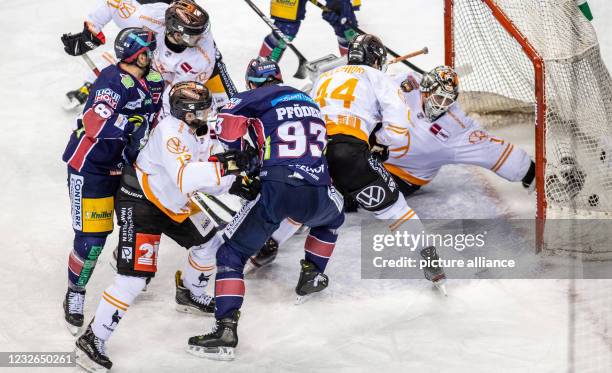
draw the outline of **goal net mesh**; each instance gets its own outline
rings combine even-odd
[[[545,152],[545,162],[536,166],[544,168],[544,181],[536,191],[545,195],[546,211],[542,202],[538,207],[550,216],[555,209],[568,210],[577,215],[606,214],[612,211],[612,79],[602,60],[595,31],[573,0],[453,0],[452,5],[452,39],[453,61],[460,77],[460,103],[467,112],[483,114],[486,122],[504,125],[527,118],[536,124],[537,110],[545,107],[545,138],[541,144],[536,144],[536,151]],[[544,101],[539,103],[536,97],[536,84],[534,64],[515,36],[507,31],[493,8],[497,9],[527,41],[544,62]]]

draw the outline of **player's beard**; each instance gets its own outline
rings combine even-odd
[[[134,64],[143,71],[143,77],[147,77],[151,69],[151,65],[152,61],[151,58],[148,58],[147,60],[147,64],[144,66],[143,66],[137,62]]]

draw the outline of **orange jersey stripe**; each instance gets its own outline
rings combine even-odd
[[[389,172],[396,176],[402,179],[407,181],[412,184],[422,186],[428,184],[431,180],[422,179],[414,176],[409,173],[403,169],[397,166],[390,164],[385,163],[384,166]]]
[[[413,218],[416,214],[417,213],[412,210],[411,209],[408,213],[389,226],[389,227],[391,230],[395,230],[401,226],[404,223],[409,220]]]

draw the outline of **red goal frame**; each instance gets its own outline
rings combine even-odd
[[[539,250],[543,235],[543,222],[546,218],[547,201],[545,195],[545,187],[546,149],[545,145],[546,125],[545,65],[541,56],[506,14],[495,4],[494,0],[479,0],[488,7],[494,17],[508,34],[519,43],[523,51],[533,64],[535,76],[535,85],[536,117],[535,130],[536,198],[536,229],[538,248]],[[456,0],[444,0],[444,30],[445,64],[455,68],[455,50],[453,30],[454,18],[454,4]]]

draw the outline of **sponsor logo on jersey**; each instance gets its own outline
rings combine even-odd
[[[121,82],[124,86],[125,88],[129,89],[135,86],[134,80],[129,75],[125,74],[121,74]]]
[[[82,231],[89,233],[99,233],[112,231],[113,227],[113,217],[114,197],[106,197],[104,198],[83,198],[82,203],[83,227]]]
[[[476,130],[469,134],[469,142],[472,144],[476,144],[484,141],[488,139],[490,135],[486,132],[482,130]]]
[[[128,207],[126,208],[121,208],[120,211],[119,218],[121,223],[120,238],[122,244],[129,243],[134,243],[134,234],[133,211],[133,207]]]
[[[70,184],[69,188],[70,190],[72,219],[73,223],[73,229],[81,231],[82,229],[82,195],[83,191],[84,179],[82,176],[71,174],[70,177]]]
[[[133,252],[132,247],[127,246],[123,246],[122,248],[121,246],[121,259],[125,260],[127,262],[131,261],[133,258]]]
[[[232,109],[237,106],[242,102],[242,99],[238,98],[231,98],[229,101],[223,108],[228,110]]]
[[[271,106],[275,106],[281,103],[293,101],[304,101],[309,102],[314,104],[314,100],[309,96],[303,93],[296,93],[292,94],[289,94],[281,96],[271,101]]]
[[[148,272],[156,272],[157,268],[157,254],[161,235],[146,234],[138,233],[136,234],[135,257],[134,270]]]
[[[434,134],[435,137],[444,142],[448,141],[449,137],[450,139],[450,134],[438,124],[434,123],[430,128],[430,132]]]
[[[128,102],[125,106],[126,109],[131,110],[135,110],[142,107],[143,102],[146,98],[146,94],[143,92],[138,88],[137,89],[139,96],[139,98],[135,100]]]
[[[261,194],[258,194],[255,200],[247,202],[237,213],[233,218],[231,222],[226,226],[224,232],[224,236],[230,239],[248,215],[253,206],[259,201]]]
[[[379,186],[374,185],[368,187],[364,189],[356,196],[356,200],[361,203],[364,207],[373,208],[381,204],[385,200],[386,194],[385,189]]]
[[[168,139],[166,143],[167,150],[172,153],[175,154],[181,154],[189,152],[189,150],[187,146],[183,144],[179,138],[177,137],[173,137],[169,139]]]
[[[117,108],[117,105],[120,99],[120,95],[111,89],[109,88],[105,88],[96,91],[95,96],[94,103],[103,102],[115,109]]]
[[[191,65],[189,63],[185,62],[183,62],[180,66],[180,67],[185,73],[189,73],[192,69]]]

